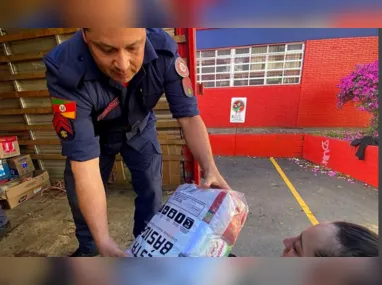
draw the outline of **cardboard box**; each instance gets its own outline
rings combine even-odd
[[[18,141],[16,136],[11,136],[9,137],[0,137],[0,159],[4,158],[8,158],[20,155],[20,149]]]
[[[22,176],[33,172],[35,169],[34,165],[30,156],[31,155],[24,155],[20,156],[8,159],[8,164],[10,171],[12,177]]]
[[[0,186],[0,199],[2,199],[1,204],[7,209],[12,209],[30,199],[39,193],[44,189],[51,186],[48,171],[37,170],[32,173],[9,182]],[[28,180],[27,181],[19,183],[24,180]]]
[[[8,164],[6,159],[0,159],[0,181],[7,180],[11,178],[11,176]]]

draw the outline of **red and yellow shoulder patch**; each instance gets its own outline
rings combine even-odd
[[[192,97],[194,96],[194,93],[191,79],[188,77],[184,78],[183,77],[182,83],[183,89],[186,96],[191,98]]]
[[[54,114],[53,121],[53,125],[58,136],[63,140],[70,140],[74,139],[75,135],[75,133],[72,122],[67,118],[62,115],[61,113],[57,112]]]
[[[70,119],[76,119],[76,103],[75,101],[63,100],[58,98],[52,97],[51,100],[52,101],[53,113],[56,114],[56,113],[60,114],[64,117]]]

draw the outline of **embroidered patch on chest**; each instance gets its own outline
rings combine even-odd
[[[120,102],[118,97],[114,99],[105,109],[97,118],[97,121],[99,121],[105,118],[107,115],[108,114],[118,106],[119,106]]]

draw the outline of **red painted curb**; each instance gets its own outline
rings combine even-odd
[[[358,180],[369,184],[375,187],[378,187],[378,146],[367,146],[365,153],[365,160],[360,160],[355,155],[357,148],[350,146],[350,143],[345,141],[321,136],[305,135],[305,138],[303,152],[303,158],[319,165],[326,166],[331,169],[349,175]]]
[[[214,155],[229,156],[273,157],[301,157],[318,165],[325,166],[333,170],[350,176],[371,186],[378,187],[378,146],[367,146],[365,154],[365,160],[360,160],[355,155],[357,148],[351,147],[348,142],[336,139],[319,136],[298,134],[210,134],[210,139],[212,148]]]

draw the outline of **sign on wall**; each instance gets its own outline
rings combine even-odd
[[[235,98],[231,98],[231,103],[230,122],[233,123],[244,123],[245,121],[246,112],[247,102],[247,98],[243,97],[244,98],[233,97]]]

